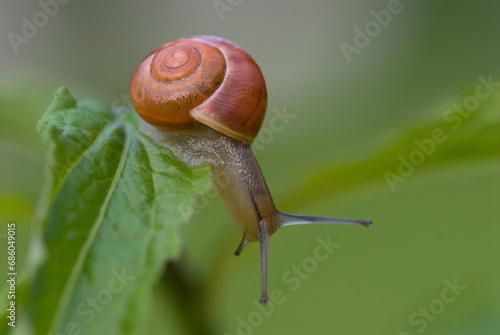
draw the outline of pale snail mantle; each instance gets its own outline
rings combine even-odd
[[[330,224],[354,224],[371,227],[372,221],[329,217],[285,214],[277,210],[261,170],[250,147],[262,124],[267,106],[267,93],[263,75],[252,57],[232,42],[213,36],[193,36],[169,42],[150,53],[137,68],[130,85],[130,96],[135,109],[144,121],[140,126],[142,131],[158,143],[171,149],[176,156],[189,166],[194,167],[211,164],[214,183],[232,219],[243,232],[243,238],[234,255],[239,255],[247,242],[260,241],[262,289],[261,303],[267,303],[267,265],[269,237],[281,227],[292,225],[321,223]]]

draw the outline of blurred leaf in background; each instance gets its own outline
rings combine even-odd
[[[2,83],[0,93],[0,184],[0,219],[5,230],[0,232],[0,256],[4,261],[4,268],[0,273],[0,305],[2,309],[1,315],[4,316],[5,312],[4,306],[8,305],[7,266],[8,251],[7,246],[7,223],[14,222],[16,226],[16,267],[18,271],[26,266],[25,262],[30,238],[30,224],[42,183],[44,166],[43,157],[43,146],[38,135],[33,127],[40,117],[40,106],[46,105],[51,100],[44,96],[46,92],[42,89],[37,92],[32,91],[28,92],[18,88],[8,86]],[[0,330],[7,329],[7,323],[1,323]],[[18,290],[22,284],[18,282]]]

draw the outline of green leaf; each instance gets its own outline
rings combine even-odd
[[[36,272],[27,296],[27,307],[35,334],[59,333],[106,334],[139,334],[150,304],[150,287],[158,278],[164,262],[180,253],[179,225],[185,221],[186,209],[192,210],[193,196],[208,190],[211,184],[209,165],[195,170],[182,164],[167,148],[157,145],[138,130],[136,113],[132,111],[119,113],[94,100],[75,100],[64,87],[55,93],[53,102],[37,125],[37,129],[48,141],[47,163],[49,167],[37,214],[46,258]]]

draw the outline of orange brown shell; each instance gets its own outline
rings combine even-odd
[[[263,121],[267,105],[267,94],[264,78],[258,66],[249,54],[230,41],[214,36],[194,36],[176,40],[163,45],[152,52],[143,60],[134,73],[130,86],[130,97],[135,110],[147,123],[170,130],[189,129],[196,122],[200,122],[216,130],[250,145],[257,135]]]

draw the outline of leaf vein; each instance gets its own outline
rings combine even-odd
[[[74,163],[70,166],[68,166],[67,172],[56,187],[55,187],[53,191],[54,193],[58,192],[58,190],[62,188],[67,180],[70,173],[79,163],[87,154],[90,150],[91,151],[100,140],[103,135],[104,134],[105,134],[107,129],[114,127],[114,126],[120,121],[116,120],[112,122],[103,127],[99,133],[96,136],[95,140],[91,143],[89,147],[86,148]]]
[[[99,229],[103,221],[112,197],[119,179],[121,175],[127,159],[131,142],[131,137],[127,128],[126,131],[126,140],[115,175],[106,195],[104,202],[100,209],[99,214],[84,245],[72,270],[62,295],[59,301],[58,306],[51,325],[50,329],[54,329],[56,325],[58,325],[64,316],[70,301],[72,293],[77,283],[80,274],[89,251],[93,245]]]

